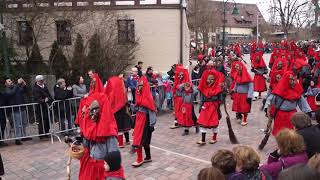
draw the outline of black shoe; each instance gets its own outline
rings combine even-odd
[[[22,144],[21,140],[15,140],[15,144],[18,145],[22,145]]]
[[[28,138],[22,138],[21,141],[29,141],[33,139],[30,137]]]
[[[182,136],[184,136],[189,135],[189,131],[184,131],[182,134]]]
[[[144,158],[144,163],[152,162],[151,156],[150,158]]]
[[[0,148],[8,146],[8,144],[2,141],[0,143]]]

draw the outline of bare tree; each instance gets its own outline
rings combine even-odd
[[[211,30],[211,32],[215,32],[217,25],[219,21],[217,18],[218,11],[217,11],[211,6],[210,1],[206,0],[189,0],[187,10],[187,15],[189,28],[194,32],[195,32],[195,36],[196,46],[198,46],[198,37],[201,36],[204,43],[208,43],[208,34]]]
[[[280,24],[281,24],[284,34],[288,37],[288,31],[294,27],[299,29],[300,28],[301,28],[308,18],[306,14],[307,10],[307,8],[308,0],[276,0],[272,7],[271,6],[271,10],[274,10],[278,19]]]

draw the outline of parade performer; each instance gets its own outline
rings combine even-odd
[[[293,127],[290,121],[291,116],[296,112],[297,104],[303,112],[307,113],[311,112],[310,107],[307,102],[303,96],[303,89],[299,84],[295,75],[292,71],[287,71],[283,76],[280,81],[277,85],[273,90],[271,95],[267,98],[265,108],[268,108],[268,115],[270,118],[274,118],[274,124],[272,133],[275,137],[280,130],[284,128],[288,128],[293,129]]]
[[[299,80],[300,85],[302,85],[302,87],[304,90],[305,93],[310,85],[310,81],[312,80],[311,72],[311,68],[309,64],[301,58],[296,58],[294,61],[292,69],[297,75],[297,77]]]
[[[124,81],[119,77],[115,76],[110,78],[105,89],[105,93],[107,96],[109,100],[111,108],[117,123],[118,133],[118,137],[119,147],[122,148],[124,147],[123,136],[124,135],[125,135],[126,143],[128,146],[130,143],[129,136],[129,132],[131,128],[131,118],[128,112],[128,107],[127,92],[125,88]]]
[[[133,136],[132,152],[137,152],[137,157],[136,161],[131,166],[138,167],[145,163],[152,161],[151,157],[150,146],[152,135],[156,121],[156,109],[147,78],[143,75],[139,80],[138,84],[138,88],[136,94],[136,108],[137,110],[136,115],[136,119]],[[142,146],[145,151],[146,156],[143,160],[142,151]]]
[[[261,93],[266,91],[267,89],[266,85],[266,81],[264,75],[268,73],[268,70],[266,65],[263,59],[263,57],[258,54],[256,54],[252,62],[252,67],[251,71],[254,72],[254,90],[255,92],[259,92],[259,99],[261,99]]]
[[[239,43],[237,43],[234,47],[234,51],[236,55],[236,56],[241,58],[242,53],[241,52],[241,47]]]
[[[269,63],[269,68],[271,69],[275,61],[281,56],[280,51],[281,50],[278,49],[274,50],[274,51],[271,55]]]
[[[195,114],[194,107],[194,100],[198,92],[196,88],[192,86],[191,82],[187,82],[183,84],[182,83],[179,87],[180,92],[181,91],[183,101],[182,99],[182,103],[181,110],[182,118],[177,120],[180,127],[185,127],[184,131],[182,135],[188,135],[189,133],[189,128],[193,126],[196,126],[196,133],[198,133],[199,129],[197,125],[197,118]]]
[[[187,82],[191,82],[190,79],[189,75],[188,70],[183,67],[183,66],[180,65],[176,67],[175,75],[175,79],[173,87],[174,104],[174,108],[175,118],[174,125],[170,127],[171,129],[178,128],[178,121],[181,121],[183,117],[183,116],[181,113],[182,102],[183,102],[182,94],[179,88],[180,85]]]
[[[236,84],[235,85],[234,89],[232,91],[233,97],[233,101],[232,110],[236,113],[236,117],[239,123],[241,122],[241,125],[244,126],[248,124],[247,120],[248,114],[251,110],[251,106],[253,93],[253,84],[252,79],[249,74],[244,64],[240,62],[239,61],[236,65],[235,63],[235,68],[237,71],[237,75],[235,79]],[[242,116],[243,113],[243,118]]]
[[[319,108],[318,107],[315,102],[316,101],[316,97],[320,92],[320,86],[319,84],[315,84],[315,82],[313,81],[311,81],[306,93],[305,92],[306,99],[312,111],[312,114],[314,117],[315,113],[314,115],[315,111]]]
[[[89,96],[84,98],[81,102],[76,120],[76,124],[80,127],[80,131],[83,138],[84,153],[80,161],[80,165],[79,180],[100,180],[110,178],[125,179],[123,169],[121,165],[121,155],[118,147],[117,136],[117,125],[110,106],[110,103],[106,95],[99,89],[101,81],[98,75],[96,73],[93,79],[92,79],[90,92]],[[109,171],[105,171],[104,165],[104,161],[106,158],[116,162]]]
[[[211,141],[210,139],[210,144],[213,144],[217,142],[217,137],[219,121],[221,118],[220,106],[223,101],[223,91],[224,75],[218,71],[212,70],[208,70],[204,72],[199,84],[198,89],[201,94],[201,109],[199,117],[198,122],[202,136],[201,140],[196,143],[202,145],[206,144],[205,140],[207,129],[212,129],[213,135]]]

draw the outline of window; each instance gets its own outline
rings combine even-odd
[[[57,33],[57,43],[60,45],[72,45],[71,36],[71,32],[72,26],[70,22],[69,21],[65,21],[61,20],[63,21],[56,21]]]
[[[26,46],[28,47],[33,45],[33,29],[30,22],[26,21],[18,21],[18,28],[19,40],[18,44],[22,46]]]
[[[135,42],[135,31],[134,20],[118,20],[118,43],[123,44],[127,43],[131,43]]]

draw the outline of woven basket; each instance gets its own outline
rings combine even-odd
[[[76,142],[73,142],[70,147],[68,151],[69,156],[73,158],[74,159],[76,159],[80,160],[84,153],[84,149],[83,145],[77,145],[73,144]]]

